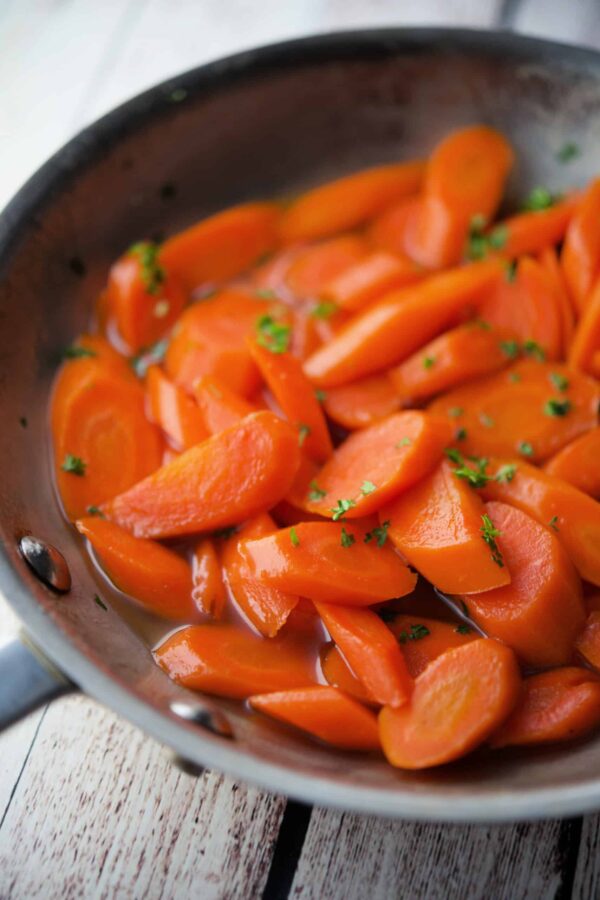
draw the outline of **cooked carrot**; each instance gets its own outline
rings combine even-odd
[[[249,701],[253,708],[272,717],[301,729],[328,743],[343,749],[368,751],[380,748],[376,715],[361,704],[332,687],[318,686],[252,696]]]
[[[214,541],[210,538],[204,538],[199,541],[194,548],[192,558],[192,572],[193,586],[192,595],[196,606],[204,613],[217,619],[222,617],[226,602],[226,594],[221,572],[221,567]]]
[[[567,664],[571,658],[575,639],[583,626],[585,617],[580,578],[556,534],[523,511],[499,502],[487,502],[484,511],[499,532],[497,544],[511,576],[510,584],[480,593],[468,595],[468,614],[487,634],[510,646],[524,663],[537,668]]]
[[[332,643],[322,649],[320,660],[322,674],[326,681],[331,685],[363,702],[361,703],[373,704],[374,700],[362,683],[353,672],[337,647]]]
[[[216,529],[242,521],[270,507],[284,496],[290,488],[299,464],[299,450],[296,435],[290,427],[271,413],[266,411],[252,414],[237,424],[191,448],[169,464],[118,496],[103,508],[107,516],[139,537],[171,537]]]
[[[271,638],[278,633],[299,601],[299,597],[263,583],[252,575],[245,561],[241,548],[246,540],[260,537],[276,532],[277,528],[270,516],[264,513],[251,519],[236,533],[226,540],[222,551],[223,571],[231,596],[247,618],[261,634]]]
[[[538,256],[539,261],[545,269],[552,281],[555,290],[559,308],[562,328],[562,338],[561,357],[568,355],[575,329],[575,316],[573,306],[555,247],[549,246],[541,251]]]
[[[332,387],[350,382],[379,371],[401,361],[449,325],[462,310],[477,299],[494,281],[502,270],[502,263],[492,260],[477,263],[430,277],[419,283],[388,294],[344,325],[329,343],[315,352],[304,364],[306,374],[319,387]]]
[[[187,688],[227,697],[245,699],[255,693],[304,687],[315,682],[315,667],[311,655],[311,644],[296,635],[279,635],[269,640],[254,635],[231,624],[216,623],[186,627],[167,638],[154,652],[157,662],[172,679]]]
[[[247,203],[218,213],[169,238],[161,248],[160,259],[167,269],[179,276],[189,291],[205,283],[220,283],[238,275],[248,268],[258,259],[276,246],[278,222],[280,214],[278,206],[273,203]]]
[[[588,298],[580,319],[577,324],[567,359],[570,366],[576,369],[596,375],[595,361],[600,347],[600,278]]]
[[[400,706],[409,699],[413,685],[408,669],[396,638],[378,615],[371,610],[321,603],[315,603],[317,610],[331,637],[356,675],[365,687],[370,697],[376,702],[383,705]]]
[[[209,434],[198,406],[185,392],[166,377],[157,365],[149,367],[147,374],[147,384],[151,417],[162,429],[179,450],[184,450],[204,440]]]
[[[521,697],[515,709],[508,718],[492,736],[490,742],[492,747],[522,746],[561,742],[575,739],[589,732],[600,724],[600,682],[592,673],[583,668],[565,667],[532,675],[524,680]]]
[[[513,477],[509,480],[505,478],[498,480],[496,476],[500,470],[506,471],[507,460],[492,460],[487,469],[492,478],[483,488],[482,492],[486,499],[501,500],[527,512],[540,523],[554,530],[583,579],[600,587],[600,555],[597,550],[600,545],[600,504],[571,485],[527,463],[519,462]]]
[[[379,546],[377,534],[365,543],[366,532],[359,524],[347,525],[331,522],[305,522],[259,539],[246,541],[240,548],[252,576],[269,585],[318,601],[356,606],[363,606],[406,595],[414,588],[416,578],[389,545]]]
[[[473,217],[478,216],[487,222],[493,218],[501,199],[506,179],[514,161],[514,153],[506,140],[499,132],[484,126],[473,126],[453,132],[442,140],[433,151],[426,167],[422,199],[410,238],[410,255],[423,265],[433,268],[442,268],[457,264],[462,257],[468,233]]]
[[[388,372],[388,376],[400,397],[414,401],[424,400],[476,378],[496,371],[506,366],[509,360],[502,349],[502,339],[506,336],[484,324],[475,322],[450,330],[427,344],[399,365]]]
[[[592,181],[579,201],[566,231],[561,256],[561,265],[575,306],[579,313],[583,312],[592,289],[600,273],[600,178]]]
[[[422,279],[425,274],[423,268],[407,258],[381,251],[371,253],[363,259],[347,268],[327,282],[321,289],[320,294],[325,301],[332,302],[344,309],[352,311],[360,310],[387,292],[406,286]]]
[[[590,378],[570,370],[564,365],[524,360],[513,365],[508,372],[502,372],[449,392],[432,403],[428,409],[435,415],[446,415],[460,431],[460,446],[465,454],[523,456],[537,462],[547,459],[568,443],[595,426],[598,420],[597,413],[600,396],[600,386]]]
[[[400,406],[400,399],[390,380],[384,375],[375,375],[324,392],[323,402],[326,413],[332,420],[348,430],[353,430],[366,427],[398,410]]]
[[[489,542],[485,541],[484,520],[484,505],[471,486],[462,478],[457,476],[448,461],[443,461],[433,473],[424,478],[387,507],[380,511],[380,521],[388,524],[388,536],[407,560],[435,586],[447,593],[471,593],[498,587],[510,583],[510,573]]]
[[[418,190],[423,176],[424,164],[418,161],[387,165],[365,170],[328,183],[304,193],[288,207],[281,218],[281,233],[285,242],[317,239],[355,228],[379,213],[386,207]]]
[[[194,385],[194,394],[205,429],[210,434],[215,434],[235,424],[248,415],[258,410],[254,406],[230,389],[225,382],[213,376],[205,375],[198,379]]]
[[[300,249],[288,268],[285,279],[288,288],[296,298],[316,298],[320,296],[323,289],[331,280],[355,264],[365,256],[367,249],[366,240],[356,235],[343,235],[338,237]]]
[[[544,465],[544,470],[551,475],[568,482],[580,490],[600,501],[600,426],[582,435],[564,447]]]
[[[343,501],[350,501],[343,515],[351,519],[372,513],[421,479],[439,463],[444,449],[452,440],[452,427],[442,419],[417,410],[397,413],[349,436],[317,474],[315,479],[320,497],[309,502],[307,509],[332,518]]]
[[[504,220],[495,226],[495,233],[507,236],[496,252],[508,258],[516,258],[529,254],[535,255],[548,246],[558,244],[563,238],[567,228],[577,208],[580,198],[578,194],[572,193],[563,200],[546,209],[519,213]]]
[[[404,199],[388,208],[374,219],[367,229],[366,234],[368,239],[375,249],[410,258],[410,244],[409,237],[413,223],[418,213],[422,201],[421,196],[417,195]]]
[[[99,517],[87,517],[76,521],[76,527],[90,542],[103,569],[116,587],[147,609],[164,618],[190,622],[199,619],[202,608],[194,602],[192,591],[192,574],[189,564],[177,554],[155,542],[134,537],[128,532],[116,525]]]
[[[330,457],[333,449],[327,424],[320,404],[315,395],[314,390],[303,371],[301,362],[288,352],[275,353],[253,339],[247,341],[251,355],[279,407],[293,428],[297,429],[299,444],[308,455],[321,463]]]
[[[441,621],[419,615],[397,614],[388,622],[390,630],[400,642],[404,658],[410,675],[415,679],[438,657],[449,650],[479,638],[479,634],[472,628],[463,624]]]
[[[379,715],[380,736],[385,755],[393,766],[408,769],[420,769],[447,763],[464,755],[486,740],[506,719],[519,701],[521,680],[514,654],[510,649],[491,639],[481,639],[448,651],[433,661],[417,679],[410,703],[397,709],[385,707]]]
[[[575,648],[579,654],[585,661],[596,669],[600,670],[600,612],[592,610],[589,614],[582,630],[575,643]]]

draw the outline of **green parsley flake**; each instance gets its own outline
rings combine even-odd
[[[494,427],[495,423],[494,419],[485,413],[480,413],[479,420],[484,427],[489,428]]]
[[[260,299],[271,300],[276,299],[276,294],[274,290],[269,288],[260,288],[255,291],[255,295]]]
[[[470,634],[472,630],[471,627],[465,624],[460,624],[455,628],[455,632],[463,635]]]
[[[341,519],[347,511],[356,506],[356,501],[352,499],[339,499],[335,507],[331,508],[333,522]]]
[[[463,460],[462,453],[458,449],[454,448],[446,448],[444,451],[445,454],[449,459],[457,464],[462,464]]]
[[[501,341],[499,345],[502,352],[510,359],[515,359],[519,354],[519,346],[516,340],[507,340],[505,341]]]
[[[468,608],[464,600],[459,600],[459,601],[463,615],[467,618],[471,618],[469,609]]]
[[[487,239],[483,232],[487,223],[486,217],[480,214],[476,214],[471,219],[467,241],[466,252],[467,259],[474,261],[483,259],[488,251]]]
[[[518,445],[518,452],[525,456],[530,457],[534,455],[534,449],[531,443],[527,441],[521,441]]]
[[[345,527],[342,527],[341,536],[341,545],[346,548],[350,547],[354,544],[356,539],[354,535],[350,533],[346,532]]]
[[[99,507],[94,505],[91,505],[86,508],[86,512],[91,516],[96,516],[102,518],[106,518],[102,511]]]
[[[88,357],[96,357],[97,355],[95,351],[77,344],[72,344],[63,351],[63,358],[68,359],[72,359]]]
[[[320,489],[316,481],[314,480],[309,483],[310,490],[308,494],[308,499],[314,502],[318,501],[326,496],[326,491]]]
[[[366,533],[364,540],[365,543],[369,543],[373,540],[375,540],[378,547],[383,547],[386,541],[388,530],[391,524],[390,520],[385,520],[380,526],[375,528],[371,531]]]
[[[508,374],[508,380],[513,383],[518,383],[522,380],[520,374],[516,372],[512,372]]]
[[[466,440],[467,436],[467,430],[463,427],[461,427],[456,430],[455,435],[455,439],[458,441],[462,441]]]
[[[523,210],[528,211],[541,211],[552,207],[556,201],[556,197],[545,187],[539,186],[532,189],[532,190],[523,203]]]
[[[553,530],[557,532],[559,531],[558,522],[558,515],[553,515],[548,524]]]
[[[505,266],[505,279],[508,283],[512,283],[515,281],[517,272],[517,264],[516,260],[512,260],[507,262]]]
[[[326,399],[327,398],[327,394],[324,390],[320,389],[315,389],[314,394],[316,398],[319,403],[323,403]]]
[[[311,316],[318,319],[328,319],[338,311],[338,306],[332,302],[321,301],[314,306],[310,311]]]
[[[475,467],[467,465],[460,451],[451,448],[445,450],[446,455],[458,466],[452,470],[455,476],[465,480],[474,488],[480,488],[485,486],[493,478],[485,472],[488,463],[488,459],[484,457],[469,457],[469,460],[474,463]]]
[[[496,538],[503,533],[495,528],[491,520],[486,513],[481,516],[483,524],[480,529],[483,539],[490,549],[492,559],[499,567],[504,567],[504,563],[502,555],[496,543]]]
[[[364,496],[370,494],[376,490],[376,485],[372,482],[366,479],[361,486],[361,492]]]
[[[411,624],[409,632],[403,630],[398,634],[398,639],[401,644],[405,644],[409,641],[415,641],[420,640],[426,637],[430,634],[430,630],[422,623],[418,623],[416,624]]]
[[[556,155],[557,158],[560,162],[565,163],[577,158],[581,152],[580,147],[574,142],[568,141],[559,150]]]
[[[277,322],[271,315],[263,315],[257,320],[256,327],[258,344],[264,347],[273,353],[278,354],[284,353],[288,350],[291,334],[291,330],[290,326]]]
[[[456,406],[448,409],[448,416],[452,418],[458,418],[463,414],[464,410],[462,407]]]
[[[487,239],[489,246],[494,249],[502,249],[505,245],[508,239],[509,234],[507,225],[499,225],[490,232]]]
[[[572,408],[572,403],[567,399],[560,399],[552,398],[545,403],[543,409],[545,415],[553,417],[565,417]]]
[[[66,454],[61,467],[63,471],[79,476],[84,476],[87,464],[79,457],[72,454]]]
[[[523,349],[526,355],[541,362],[545,361],[546,357],[545,351],[535,340],[529,339],[523,342]]]
[[[298,547],[300,543],[300,540],[297,534],[296,528],[292,527],[290,530],[290,539],[291,543],[294,547]]]
[[[422,363],[424,368],[427,370],[433,367],[436,361],[435,357],[431,356],[425,356]]]
[[[94,597],[94,601],[99,607],[105,611],[109,610],[108,609],[106,605],[99,596],[100,595],[95,594]]]
[[[298,438],[298,442],[301,448],[304,444],[306,439],[311,433],[311,427],[303,423],[300,423],[298,430],[299,435]]]
[[[411,445],[411,439],[407,436],[405,436],[398,442],[395,445],[396,448],[402,448],[402,447]]]
[[[137,258],[140,265],[140,276],[147,293],[155,295],[165,280],[165,272],[163,268],[159,263],[158,258],[159,249],[158,245],[152,242],[138,242],[130,248],[129,253]]]
[[[564,391],[568,390],[570,384],[569,380],[566,376],[561,373],[557,372],[552,372],[549,376],[550,382],[555,386],[557,390]]]
[[[514,479],[517,469],[516,464],[512,463],[503,465],[499,468],[494,478],[495,481],[499,483],[510,483]]]

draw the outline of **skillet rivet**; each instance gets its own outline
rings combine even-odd
[[[230,724],[226,717],[217,710],[211,710],[201,705],[189,702],[173,701],[170,705],[171,711],[179,717],[195,724],[221,737],[232,739],[234,735]]]
[[[48,586],[59,592],[68,592],[71,587],[71,578],[68,566],[62,553],[50,544],[30,535],[26,535],[19,540],[19,551],[35,575]]]

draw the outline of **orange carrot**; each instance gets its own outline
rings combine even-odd
[[[287,270],[285,282],[296,298],[315,298],[320,296],[323,289],[331,280],[355,264],[365,256],[368,249],[364,239],[356,235],[343,235],[299,250]]]
[[[586,300],[586,305],[576,327],[573,339],[568,356],[568,362],[571,367],[592,374],[597,374],[595,362],[600,346],[600,279]]]
[[[410,258],[409,236],[411,231],[412,225],[416,218],[422,202],[421,195],[406,198],[391,206],[373,220],[366,233],[368,239],[375,249]]]
[[[598,500],[600,499],[600,426],[582,435],[564,447],[543,466],[550,475],[568,482],[580,490]]]
[[[338,649],[333,643],[323,649],[320,660],[323,677],[331,685],[365,703],[370,704],[374,703],[367,690],[351,669]]]
[[[319,293],[324,300],[334,303],[344,309],[355,311],[365,307],[385,293],[406,286],[422,279],[425,273],[423,269],[407,258],[381,251],[377,251],[370,254],[360,261],[346,268],[339,274],[327,282]]]
[[[571,219],[576,211],[580,198],[579,194],[572,193],[563,200],[546,209],[519,213],[504,220],[495,226],[496,233],[505,234],[506,238],[497,252],[505,257],[514,258],[529,254],[537,254],[547,246],[559,243],[563,238]]]
[[[510,582],[509,572],[485,538],[483,516],[485,512],[483,504],[473,489],[463,479],[457,476],[448,461],[443,461],[433,473],[423,479],[389,506],[380,511],[380,520],[388,525],[388,536],[407,560],[433,584],[446,593],[472,593],[502,586]]]
[[[355,700],[332,687],[318,686],[252,696],[249,702],[254,709],[300,729],[332,745],[345,749],[368,751],[380,748],[376,715]]]
[[[332,522],[305,522],[258,539],[246,541],[240,549],[252,576],[268,585],[318,601],[347,605],[362,606],[405,595],[413,589],[416,579],[389,545],[378,546],[376,539],[365,542],[367,535],[359,524],[348,526]]]
[[[575,314],[564,276],[555,247],[549,246],[542,250],[538,256],[539,261],[545,269],[552,281],[554,287],[559,308],[562,328],[562,344],[561,357],[568,354],[575,330]]]
[[[600,671],[600,612],[592,610],[589,614],[582,630],[575,643],[575,648],[580,656],[582,656],[587,663]]]
[[[420,769],[442,764],[463,756],[487,739],[511,713],[519,700],[521,680],[514,655],[510,649],[493,640],[480,639],[448,651],[432,662],[416,680],[411,702],[397,709],[385,707],[379,715],[380,736],[385,755],[393,766],[408,769]]]
[[[377,375],[323,392],[324,396],[323,402],[326,413],[332,420],[347,429],[352,430],[366,427],[397,411],[400,405],[400,399],[390,380],[384,375]]]
[[[490,637],[496,638],[511,647],[523,662],[537,668],[566,664],[572,656],[574,641],[585,620],[580,579],[564,548],[553,531],[539,523],[523,511],[499,502],[485,503],[485,512],[498,532],[497,543],[505,565],[511,573],[510,585],[467,596],[469,615]]]
[[[224,382],[215,377],[207,375],[198,379],[194,385],[194,393],[204,426],[209,434],[215,434],[235,424],[248,415],[258,410],[254,406],[231,390]]]
[[[198,609],[214,618],[222,618],[226,602],[226,594],[221,573],[221,566],[213,539],[206,538],[199,541],[194,549],[192,558],[193,598]]]
[[[118,496],[103,508],[107,516],[139,537],[168,537],[206,531],[237,523],[270,507],[284,496],[291,486],[299,464],[299,449],[294,431],[270,412],[258,412],[185,452],[172,462]]]
[[[449,650],[480,638],[478,634],[467,625],[441,621],[419,615],[397,614],[389,623],[389,628],[400,642],[408,670],[412,677],[416,678],[438,657]]]
[[[76,527],[90,542],[103,569],[114,584],[118,588],[147,609],[164,618],[186,621],[198,620],[200,608],[194,601],[192,593],[192,575],[189,564],[175,553],[152,541],[137,538],[118,526],[99,517],[90,517],[77,520]]]
[[[180,388],[172,382],[164,375],[157,365],[149,367],[147,374],[147,384],[151,417],[162,429],[178,449],[187,449],[205,439],[209,435],[197,404]]]
[[[417,191],[421,183],[424,166],[422,162],[417,161],[382,166],[358,172],[310,190],[293,202],[283,214],[281,222],[281,235],[286,242],[326,237],[358,226],[379,213],[387,206]]]
[[[581,197],[567,228],[561,255],[561,264],[572,298],[579,313],[583,312],[590,292],[600,273],[600,179],[593,180]]]

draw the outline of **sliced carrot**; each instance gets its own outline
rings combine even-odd
[[[397,413],[349,436],[315,477],[319,493],[323,492],[323,496],[308,503],[307,509],[331,517],[343,500],[351,501],[343,516],[354,519],[372,513],[420,480],[440,462],[444,449],[452,440],[452,427],[443,420],[420,411],[412,410]]]
[[[150,611],[164,618],[186,621],[198,620],[201,609],[194,601],[192,590],[192,573],[189,564],[174,552],[152,541],[137,538],[118,526],[99,517],[89,517],[76,521],[76,527],[90,542],[103,569],[117,588]]]
[[[568,362],[571,367],[595,375],[599,374],[596,365],[600,342],[600,278],[586,301],[586,305],[576,327],[573,339],[568,356]]]
[[[230,389],[225,382],[213,376],[205,375],[198,379],[194,385],[194,394],[204,426],[209,434],[215,434],[235,424],[248,415],[256,411],[256,407]]]
[[[506,140],[499,132],[484,126],[474,126],[452,132],[437,145],[428,161],[425,174],[422,199],[411,235],[411,254],[420,264],[434,268],[441,268],[457,264],[462,257],[470,225],[474,216],[480,216],[485,221],[492,219],[501,200],[506,179],[514,161],[514,153]]]
[[[279,207],[273,203],[248,203],[228,209],[201,221],[187,229],[174,235],[163,244],[160,255],[161,261],[167,269],[180,277],[189,291],[205,283],[219,283],[236,276],[248,268],[258,259],[276,246],[278,222],[280,214]]]
[[[329,236],[358,226],[379,213],[386,207],[418,190],[423,176],[424,164],[418,161],[381,166],[362,171],[328,183],[304,193],[288,207],[281,219],[281,233],[285,241],[310,240]]]
[[[405,595],[413,589],[416,579],[389,545],[377,546],[375,539],[365,543],[366,531],[357,524],[346,527],[340,523],[328,522],[305,522],[258,539],[245,541],[241,549],[252,576],[269,585],[318,601],[347,605],[362,606]]]
[[[388,376],[400,397],[416,401],[424,400],[476,378],[496,371],[506,366],[509,360],[501,347],[502,333],[476,322],[450,330],[430,342],[395,368],[388,372]]]
[[[502,372],[449,392],[432,403],[428,410],[438,416],[446,415],[455,425],[462,429],[460,445],[466,454],[491,455],[523,455],[534,461],[543,461],[580,435],[597,425],[600,386],[590,378],[570,370],[564,365],[524,360],[512,366],[508,372]]]
[[[479,638],[479,634],[467,625],[441,621],[419,615],[397,614],[389,622],[389,628],[400,642],[404,658],[410,675],[415,679],[438,657],[449,650]]]
[[[600,545],[600,504],[571,485],[527,463],[519,462],[512,480],[493,478],[481,490],[486,499],[500,500],[522,509],[542,524],[553,529],[582,577],[596,586],[600,586],[600,555],[597,550]],[[507,464],[505,460],[493,460],[488,467],[489,475],[496,476],[499,470]]]
[[[585,661],[596,669],[600,670],[600,612],[592,610],[589,614],[584,628],[575,643],[575,648]]]
[[[179,457],[107,504],[103,510],[108,517],[140,537],[167,537],[211,530],[240,522],[270,507],[284,497],[292,483],[299,464],[299,450],[295,433],[288,425],[269,412],[258,412],[185,452]]]
[[[551,475],[568,482],[580,490],[600,501],[600,426],[582,435],[564,447],[544,465],[544,469]]]
[[[352,311],[360,310],[387,292],[406,286],[422,279],[425,273],[421,267],[407,258],[381,251],[376,251],[347,268],[327,282],[321,289],[320,294],[325,301],[333,302],[342,308]]]
[[[285,278],[287,286],[296,298],[318,298],[325,286],[334,278],[362,259],[368,250],[365,240],[357,235],[343,235],[299,250],[288,269]]]
[[[303,371],[301,363],[290,352],[275,353],[252,339],[248,343],[251,355],[268,387],[274,396],[278,405],[292,426],[297,429],[299,442],[305,452],[317,461],[322,462],[330,457],[333,449],[327,424],[320,404],[315,395],[314,390]]]
[[[484,510],[498,532],[497,545],[512,578],[509,585],[467,596],[469,615],[486,633],[510,646],[524,663],[537,668],[567,664],[572,656],[574,640],[586,621],[579,576],[555,533],[521,510],[500,502],[487,502]]]
[[[506,719],[518,703],[522,681],[514,655],[510,649],[493,640],[481,639],[448,651],[434,660],[416,680],[411,702],[397,709],[385,707],[379,715],[380,736],[385,755],[393,766],[408,769],[420,769],[447,763],[464,755],[486,740]]]
[[[423,479],[389,506],[380,511],[380,520],[388,525],[389,538],[407,560],[435,586],[447,593],[471,593],[498,587],[510,583],[510,574],[507,568],[495,561],[493,549],[486,543],[482,529],[484,506],[474,490],[461,478],[457,477],[449,463],[444,460],[433,473]]]
[[[249,701],[253,708],[276,719],[292,725],[332,745],[343,749],[367,751],[380,749],[376,715],[354,699],[347,696],[333,687],[320,686],[252,696]]]
[[[269,640],[254,635],[231,624],[216,623],[186,627],[167,638],[154,652],[156,660],[172,679],[187,688],[227,697],[245,699],[255,693],[304,687],[316,681],[310,643],[295,635],[280,635]]]
[[[584,310],[589,295],[600,273],[600,178],[592,181],[579,201],[566,231],[561,256],[561,265],[572,297],[579,314]]]
[[[564,357],[568,354],[575,331],[575,314],[563,273],[555,247],[549,246],[541,251],[538,256],[539,261],[545,269],[552,281],[554,287],[559,308],[562,328],[562,345],[561,356]]]
[[[376,702],[383,705],[399,706],[408,700],[412,691],[412,681],[397,640],[388,627],[376,613],[368,609],[353,608],[330,604],[315,603],[317,610],[331,637],[356,675],[365,687],[370,697]]]
[[[192,556],[193,599],[198,609],[214,618],[221,618],[224,612],[226,601],[226,594],[221,572],[221,565],[214,541],[208,537],[199,541],[195,547]]]
[[[376,372],[401,361],[438,333],[448,327],[462,310],[477,299],[494,281],[502,270],[502,263],[492,260],[477,263],[430,277],[419,283],[388,294],[344,325],[329,343],[315,352],[304,364],[306,374],[318,386],[327,388],[347,383]]]
[[[332,420],[348,430],[353,430],[366,427],[397,411],[400,406],[400,399],[390,380],[384,375],[375,375],[324,392],[323,402],[326,413]]]
[[[490,744],[496,748],[508,746],[524,746],[560,742],[577,739],[600,725],[600,683],[592,673],[583,668],[565,667],[532,675],[524,680],[521,699],[509,717],[491,737]]]
[[[209,434],[198,406],[185,392],[166,377],[157,365],[149,367],[147,374],[147,385],[151,417],[157,423],[180,451],[186,449],[206,439]]]
[[[514,258],[529,254],[535,255],[548,246],[557,244],[562,240],[579,203],[580,195],[573,192],[563,200],[546,209],[519,213],[504,220],[495,226],[496,233],[506,234],[506,239],[497,252],[505,257]]]
[[[375,249],[403,256],[410,257],[409,234],[412,223],[417,215],[422,201],[421,196],[417,195],[400,201],[387,209],[374,219],[368,228],[366,234],[368,239]]]
[[[323,649],[320,660],[323,677],[331,685],[365,703],[370,704],[375,703],[368,691],[354,673],[337,647],[332,643]]]

